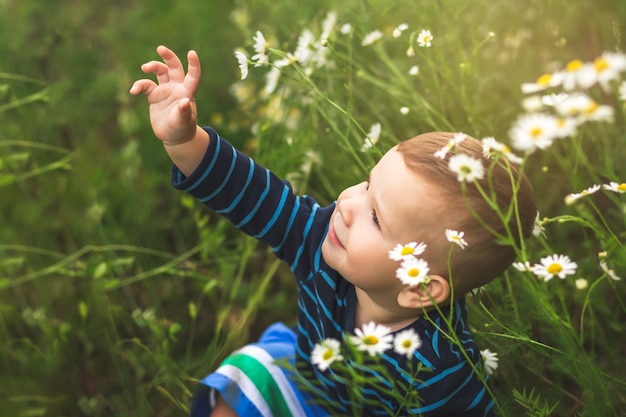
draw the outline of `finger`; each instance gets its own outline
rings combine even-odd
[[[187,56],[188,64],[188,72],[184,80],[184,85],[188,88],[194,95],[199,85],[201,73],[201,67],[198,55],[194,50],[188,52]]]
[[[157,86],[155,82],[151,80],[147,79],[142,79],[134,82],[129,91],[133,95],[137,95],[143,92],[148,96]]]
[[[181,116],[189,117],[191,114],[191,102],[188,98],[184,98],[179,101],[178,107],[179,113],[180,111]]]
[[[152,73],[157,76],[157,80],[159,84],[164,83],[169,81],[168,69],[167,65],[161,62],[157,61],[151,61],[146,63],[141,66],[142,71],[147,74]]]
[[[169,79],[175,81],[179,82],[183,82],[185,76],[184,69],[182,63],[176,54],[168,48],[164,46],[160,45],[157,49],[157,53],[161,56],[167,67]]]

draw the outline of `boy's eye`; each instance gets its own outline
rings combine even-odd
[[[371,217],[372,217],[372,221],[375,226],[380,229],[379,221],[378,218],[377,214],[375,210],[372,210]],[[367,179],[364,180],[364,185],[366,192],[369,188],[370,182],[368,177]]]
[[[372,210],[372,221],[379,229],[379,221],[375,210]]]

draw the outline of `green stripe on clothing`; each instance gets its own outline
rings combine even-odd
[[[255,385],[274,415],[279,416],[293,416],[293,414],[284,398],[282,391],[271,374],[267,369],[263,363],[248,355],[240,353],[235,353],[224,360],[223,365],[229,365],[234,366],[242,371]]]

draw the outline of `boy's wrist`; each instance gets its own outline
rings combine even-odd
[[[200,126],[196,125],[192,136],[191,134],[187,139],[177,140],[162,140],[163,144],[166,149],[171,149],[189,144],[190,143],[197,140],[203,140],[208,134]]]
[[[210,137],[208,133],[199,126],[196,126],[196,132],[192,138],[184,142],[172,143],[163,142],[164,148],[172,161],[180,170],[184,175],[189,176],[198,167],[206,152],[210,141]]]

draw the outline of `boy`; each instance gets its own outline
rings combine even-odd
[[[515,255],[511,246],[497,244],[493,233],[506,235],[507,226],[517,242],[530,235],[536,212],[535,196],[529,182],[512,163],[508,170],[484,157],[481,143],[470,137],[457,144],[447,156],[440,153],[452,142],[452,133],[430,133],[405,141],[389,150],[370,172],[369,180],[348,188],[329,207],[321,207],[310,197],[293,195],[290,186],[234,149],[212,129],[197,126],[194,96],[200,82],[200,65],[197,53],[189,51],[187,75],[179,58],[163,45],[156,48],[163,61],[151,61],[142,66],[143,72],[156,74],[158,84],[145,78],[134,83],[129,93],[148,95],[152,128],[174,164],[172,182],[175,187],[188,192],[233,222],[238,228],[270,245],[278,257],[288,263],[298,282],[298,315],[297,334],[281,325],[272,326],[257,343],[229,357],[219,369],[202,382],[207,388],[193,398],[192,415],[356,415],[494,416],[494,405],[480,371],[480,353],[467,329],[464,294],[491,281],[508,267]],[[412,328],[424,343],[409,358],[390,350],[379,357],[393,379],[407,382],[421,399],[420,406],[405,408],[384,389],[364,388],[359,399],[350,399],[349,389],[333,369],[313,366],[311,353],[317,343],[330,338],[342,341],[357,328],[372,322],[386,327],[393,333]],[[483,189],[495,191],[501,212],[508,208],[513,198],[512,182],[520,176],[517,194],[518,214],[505,226],[472,182],[460,183],[447,164],[454,152],[468,154],[492,169],[489,178],[479,181]],[[406,285],[397,278],[398,262],[390,259],[389,253],[396,245],[416,241],[428,245],[421,257],[428,262],[429,276],[418,285]],[[293,356],[298,368],[313,374],[323,393],[327,409],[310,404],[310,397],[271,363],[274,358]],[[468,247],[453,247],[445,235],[446,228],[463,231]],[[390,380],[369,368],[361,371],[384,387]],[[447,329],[443,315],[452,313],[453,329]],[[423,368],[414,380],[405,370]],[[451,343],[448,332],[454,332],[457,343]]]

